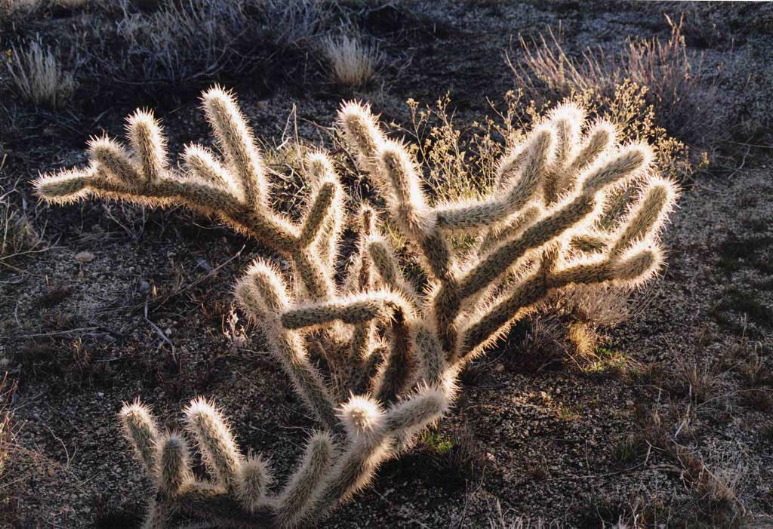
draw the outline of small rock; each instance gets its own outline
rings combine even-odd
[[[76,254],[75,259],[77,262],[84,264],[82,263],[87,263],[92,262],[95,258],[94,254],[91,254],[93,253],[87,251],[83,251]]]
[[[505,370],[505,366],[501,363],[500,363],[496,365],[495,370],[496,372],[500,373],[504,371]]]
[[[104,397],[104,393],[102,392],[97,392],[97,397],[101,399],[102,398]]]

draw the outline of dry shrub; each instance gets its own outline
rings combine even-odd
[[[21,96],[39,106],[45,106],[54,110],[62,108],[69,102],[75,87],[74,77],[73,73],[64,70],[55,52],[48,47],[44,47],[38,36],[21,48],[14,46],[12,50],[12,58],[8,65],[10,74],[14,84]]]
[[[490,189],[495,180],[497,160],[505,150],[505,146],[501,140],[500,128],[511,127],[510,120],[504,120],[500,123],[489,120],[482,124],[474,122],[470,130],[463,131],[455,124],[453,111],[448,109],[452,102],[448,94],[435,100],[434,105],[421,105],[411,98],[407,102],[411,115],[409,128],[396,127],[414,140],[409,147],[413,155],[428,168],[425,178],[434,196],[439,200],[455,200],[480,198]],[[511,99],[506,99],[507,106],[515,110],[517,103]]]
[[[371,82],[374,78],[380,63],[383,62],[384,56],[378,49],[363,42],[360,38],[346,35],[341,35],[337,37],[329,37],[323,41],[323,53],[329,65],[330,74],[334,82],[343,86],[353,88],[361,88]]]
[[[595,90],[608,97],[624,82],[628,81],[646,88],[649,100],[657,105],[661,123],[673,134],[687,141],[696,141],[703,138],[712,123],[716,124],[718,109],[714,87],[708,83],[701,59],[688,52],[682,32],[683,18],[676,23],[666,16],[671,29],[670,37],[665,41],[658,39],[628,39],[618,54],[607,54],[602,48],[584,50],[579,58],[570,57],[564,47],[560,30],[556,33],[551,29],[528,42],[521,36],[520,45],[523,64],[515,63],[508,57],[508,63],[517,81],[533,98],[543,100],[546,87],[553,96],[564,97]]]

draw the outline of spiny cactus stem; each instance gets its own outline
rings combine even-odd
[[[386,359],[376,387],[375,395],[377,399],[383,402],[392,402],[407,389],[414,376],[417,363],[414,350],[415,338],[412,330],[405,320],[405,315],[399,309],[394,312],[390,327],[390,352]]]
[[[484,254],[503,242],[507,240],[511,240],[518,236],[527,228],[537,220],[543,213],[543,209],[539,206],[535,204],[529,204],[522,211],[512,216],[510,220],[504,226],[491,229],[482,240],[478,248],[477,252],[479,256]]]
[[[397,259],[388,244],[383,240],[379,238],[374,238],[366,243],[367,251],[372,262],[373,266],[382,282],[389,288],[394,291],[399,293],[407,302],[411,304],[413,311],[418,315],[422,315],[422,308],[418,297],[413,287],[406,280],[398,264]]]
[[[292,380],[297,391],[307,406],[324,426],[332,431],[340,430],[340,424],[334,410],[333,401],[327,388],[320,374],[308,359],[303,343],[297,333],[290,331],[282,331],[276,335],[270,334],[269,338],[272,342],[274,353],[283,365],[285,371]]]
[[[154,479],[158,476],[159,453],[159,445],[160,437],[155,419],[150,413],[149,409],[138,401],[132,404],[124,406],[120,414],[126,437],[129,439],[143,464],[148,475]]]
[[[280,316],[283,327],[290,330],[294,330],[326,324],[335,321],[341,321],[348,324],[356,324],[378,319],[385,320],[391,318],[395,313],[399,312],[403,315],[411,314],[410,305],[398,295],[388,291],[384,291],[335,300],[323,302],[286,310]]]
[[[439,230],[421,238],[417,242],[423,258],[425,266],[430,274],[442,282],[454,281],[454,265],[452,257],[452,253],[448,242]]]
[[[276,510],[276,517],[281,527],[295,527],[306,518],[317,502],[317,495],[320,491],[320,484],[326,477],[333,463],[334,449],[332,438],[327,434],[316,434],[308,442],[304,456],[299,466],[278,498]]]
[[[268,246],[284,253],[290,253],[297,248],[297,235],[289,225],[284,225],[250,207],[241,204],[227,191],[205,183],[179,178],[164,178],[150,184],[139,186],[128,186],[112,179],[101,176],[98,167],[96,173],[86,178],[86,186],[91,192],[100,196],[133,202],[142,205],[157,205],[164,206],[175,200],[183,202],[190,208],[207,215],[217,215],[241,231],[249,234]]]
[[[544,218],[526,230],[519,238],[505,243],[491,253],[481,262],[460,279],[460,295],[462,299],[477,293],[490,284],[509,268],[528,251],[539,247],[562,233],[579,222],[594,210],[596,204],[595,197],[581,194],[565,206]]]
[[[331,207],[334,202],[339,191],[337,184],[333,182],[325,182],[319,189],[307,214],[300,233],[298,237],[298,243],[305,247],[313,243],[330,215],[341,214],[332,210],[336,209]]]
[[[494,224],[503,220],[507,217],[517,213],[533,198],[544,178],[549,149],[553,141],[553,135],[547,130],[537,131],[531,144],[526,149],[527,154],[524,160],[518,162],[523,164],[522,176],[511,188],[502,199],[498,200],[493,198],[470,205],[460,207],[456,206],[437,212],[437,222],[439,228],[452,230],[477,228]]]
[[[231,171],[239,176],[249,205],[253,207],[260,206],[265,206],[268,192],[264,163],[245,120],[233,96],[216,86],[204,93],[202,98],[204,110],[211,125]]]
[[[294,266],[303,285],[306,290],[308,296],[313,300],[329,299],[333,296],[334,290],[333,278],[330,276],[332,271],[324,269],[321,263],[311,248],[297,248],[289,254]]]
[[[493,307],[464,333],[461,346],[460,359],[463,362],[469,359],[471,353],[481,352],[481,348],[491,337],[496,336],[519,319],[519,315],[523,315],[524,311],[551,293],[572,284],[595,284],[620,280],[624,282],[634,280],[634,277],[622,277],[609,259],[590,263],[583,263],[546,275],[541,270],[524,280],[506,299],[498,303]],[[646,262],[634,265],[643,268],[654,266]],[[637,275],[644,273],[644,270],[636,269]],[[628,260],[634,261],[636,256]]]
[[[594,210],[596,204],[594,196],[578,195],[574,200],[529,228],[518,238],[504,243],[497,249],[493,251],[463,277],[457,281],[448,281],[443,284],[437,294],[433,303],[438,333],[448,361],[453,364],[457,356],[457,336],[455,321],[461,310],[463,300],[475,296],[498,278],[529,251],[540,247],[578,222]]]

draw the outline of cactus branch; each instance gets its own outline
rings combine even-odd
[[[203,482],[193,473],[186,441],[177,433],[160,434],[149,409],[138,402],[123,407],[120,417],[127,437],[156,490],[144,526],[156,529],[184,526],[192,520],[234,528],[292,528],[315,523],[370,483],[379,465],[409,449],[419,433],[447,413],[457,393],[456,382],[463,366],[496,342],[510,327],[551,296],[573,285],[610,283],[630,290],[653,278],[664,260],[658,237],[677,196],[674,184],[653,174],[651,149],[643,144],[619,146],[613,125],[600,121],[586,126],[584,110],[569,103],[556,108],[498,162],[493,189],[480,200],[433,204],[423,189],[423,170],[403,143],[389,139],[367,105],[346,102],[339,111],[338,126],[360,172],[372,180],[384,203],[389,222],[414,250],[426,282],[414,285],[379,226],[379,212],[363,204],[354,249],[341,243],[345,212],[344,189],[327,154],[315,150],[303,160],[310,198],[299,222],[271,209],[272,197],[265,162],[233,95],[215,87],[203,94],[203,110],[215,136],[215,151],[196,144],[184,148],[181,165],[170,163],[161,127],[150,112],[138,111],[127,120],[128,147],[106,137],[89,141],[89,166],[40,177],[35,183],[38,195],[53,203],[67,203],[90,197],[119,200],[147,206],[180,205],[218,219],[236,231],[257,239],[283,261],[282,271],[270,261],[258,258],[234,287],[240,308],[254,323],[299,398],[322,429],[309,439],[294,471],[276,491],[268,458],[240,451],[235,434],[244,426],[235,421],[233,431],[220,411],[203,398],[194,399],[185,410],[185,422],[209,476]],[[640,193],[629,207],[603,208],[623,187],[639,186]],[[460,231],[478,244],[463,255],[453,243]],[[352,253],[349,267],[338,257]]]

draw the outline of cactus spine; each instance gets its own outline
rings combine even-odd
[[[357,252],[343,282],[336,281],[336,269],[345,212],[342,187],[329,157],[316,151],[304,161],[312,196],[298,223],[268,208],[271,192],[264,161],[233,96],[216,87],[203,95],[203,105],[221,156],[197,144],[184,148],[182,170],[169,163],[162,129],[150,112],[138,112],[127,120],[130,151],[114,140],[103,138],[89,142],[90,166],[37,179],[38,194],[50,202],[65,203],[92,196],[156,206],[179,204],[219,219],[232,228],[257,239],[293,264],[286,274],[268,261],[257,260],[235,287],[235,296],[245,313],[256,320],[296,392],[324,430],[312,435],[291,477],[277,490],[269,463],[259,455],[244,455],[224,416],[206,400],[196,398],[185,411],[188,430],[204,460],[210,478],[202,481],[192,473],[186,441],[177,433],[160,434],[149,409],[138,402],[124,407],[121,417],[126,435],[158,491],[146,527],[173,527],[194,516],[227,527],[296,527],[321,517],[368,484],[380,463],[408,448],[417,433],[446,413],[456,394],[455,380],[464,364],[484,351],[532,308],[552,293],[571,285],[611,283],[634,287],[653,277],[663,260],[657,237],[677,197],[673,182],[654,176],[647,145],[617,145],[614,128],[603,120],[586,126],[583,110],[573,105],[560,105],[500,162],[493,192],[481,200],[433,205],[423,191],[420,169],[401,143],[388,139],[368,107],[353,102],[342,105],[338,123],[361,171],[371,179],[386,202],[386,213],[418,253],[430,285],[421,293],[409,282],[379,224],[379,213],[366,204],[359,210]],[[641,189],[637,200],[612,223],[598,223],[610,190],[632,181]],[[463,260],[448,241],[459,231],[478,235],[479,246]]]

